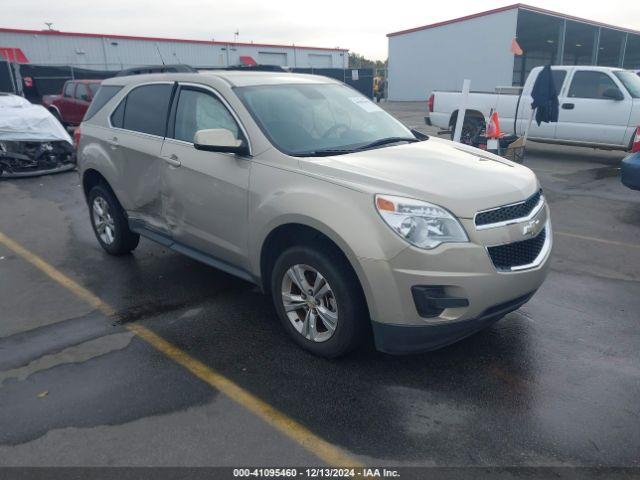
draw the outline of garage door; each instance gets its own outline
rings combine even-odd
[[[323,54],[309,54],[309,61],[311,66],[315,68],[332,68],[332,59],[331,55]]]
[[[287,66],[287,54],[285,53],[263,52],[259,52],[258,57],[258,63],[264,65],[270,65]]]

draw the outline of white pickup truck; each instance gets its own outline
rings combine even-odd
[[[631,148],[636,129],[640,123],[640,77],[633,72],[616,68],[588,66],[553,66],[552,73],[559,96],[559,118],[557,123],[542,123],[539,127],[534,120],[529,131],[529,139],[534,141],[593,147],[614,150],[627,150]],[[512,88],[496,89],[497,93],[473,92],[469,94],[461,140],[467,144],[483,128],[492,108],[498,112],[502,131],[522,135],[528,125],[531,113],[532,88],[542,67],[537,67],[531,71],[520,94]],[[462,94],[458,92],[433,91],[428,101],[429,111],[428,123],[441,128],[453,130],[457,117]]]

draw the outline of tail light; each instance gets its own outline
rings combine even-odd
[[[429,113],[432,113],[434,110],[434,106],[435,98],[434,94],[431,94],[429,97],[427,102],[428,108]]]
[[[79,126],[74,130],[73,137],[73,142],[76,149],[80,146],[79,145],[81,137],[81,129]]]
[[[640,151],[640,125],[636,130],[634,137],[631,151],[633,152],[631,153],[635,153]]]

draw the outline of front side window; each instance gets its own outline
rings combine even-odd
[[[127,95],[122,128],[143,133],[159,136],[164,136],[167,116],[173,84],[153,84],[151,85],[146,85],[135,88]]]
[[[174,139],[192,143],[193,142],[195,133],[199,130],[210,129],[219,129],[223,128],[231,131],[236,138],[240,138],[240,132],[237,124],[231,114],[218,98],[211,93],[200,90],[188,88],[182,88],[180,92],[176,111],[175,120]]]
[[[336,84],[282,84],[280,85],[266,85],[236,88],[235,90],[264,133],[278,149],[292,155],[303,155],[324,150],[343,150],[347,152],[377,141],[394,138],[414,138],[411,132],[398,121],[364,96],[347,86]]]
[[[606,99],[603,94],[606,90],[611,89],[619,90],[614,81],[605,73],[594,71],[579,71],[574,74],[568,96],[574,98],[601,99]]]

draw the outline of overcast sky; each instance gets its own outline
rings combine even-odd
[[[53,22],[55,30],[147,36],[162,36],[195,39],[228,41],[234,39],[234,31],[239,30],[239,42],[278,43],[347,48],[373,59],[385,59],[387,55],[387,33],[445,20],[511,4],[510,0],[444,0],[440,2],[421,0],[395,0],[387,2],[336,0],[311,1],[297,0],[233,0],[224,2],[219,0],[116,0],[98,1],[76,0],[3,0],[12,6],[5,5],[0,22],[0,27],[36,29],[46,28],[43,22]],[[606,2],[531,0],[528,4],[614,25],[640,30],[640,4],[632,0],[610,0]]]

